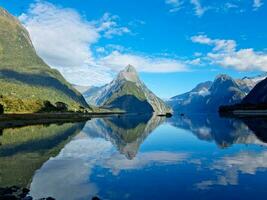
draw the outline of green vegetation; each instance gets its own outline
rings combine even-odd
[[[114,100],[118,98],[126,95],[130,95],[134,96],[141,101],[145,101],[146,99],[146,97],[144,93],[141,88],[136,85],[136,83],[128,81],[121,85],[121,88],[109,98],[108,101],[105,102],[105,105],[107,105],[111,104]]]
[[[53,105],[57,102],[65,102],[70,110],[78,110],[81,106],[87,108],[88,106],[81,94],[68,83],[57,70],[51,68],[37,55],[31,41],[27,31],[16,18],[7,13],[4,9],[0,8],[0,83],[1,89],[0,93],[1,97],[0,102],[4,107],[4,112],[7,113],[30,112],[34,112],[39,109],[43,101],[50,101]]]

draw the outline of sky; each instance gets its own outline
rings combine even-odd
[[[219,74],[227,74],[235,78],[240,78],[246,76],[255,76],[267,70],[267,0],[130,0],[50,0],[44,1],[36,0],[1,0],[0,5],[6,9],[20,20],[29,32],[34,46],[37,52],[50,66],[59,70],[69,82],[80,85],[89,86],[93,85],[98,86],[105,84],[111,81],[119,71],[129,64],[133,65],[138,71],[143,82],[156,94],[162,98],[168,98],[189,91],[197,84],[204,81],[213,80]]]

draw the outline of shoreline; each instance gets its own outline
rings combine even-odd
[[[267,116],[267,110],[248,110],[240,109],[238,110],[234,110],[226,112],[219,112],[220,116],[232,117],[241,118],[246,118],[261,117],[266,118]]]
[[[122,111],[118,111],[116,112],[98,112],[84,113],[66,112],[62,112],[40,113],[16,113],[0,114],[0,129],[7,128],[18,127],[30,125],[61,123],[84,122],[92,119],[93,118],[100,118],[112,116],[118,116],[127,114],[128,113]],[[172,116],[172,114],[167,113],[165,114],[157,114],[157,116],[162,117],[164,117],[163,116],[168,118]]]
[[[126,113],[124,112],[100,112],[94,113],[96,112],[88,113],[70,113],[66,112],[68,113],[27,113],[1,114],[0,117],[0,129],[3,128],[8,128],[24,126],[31,125],[45,124],[60,123],[82,122],[87,121],[93,118],[100,117],[105,117],[115,115],[122,115]]]

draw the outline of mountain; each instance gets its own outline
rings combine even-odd
[[[68,83],[58,71],[49,67],[37,54],[33,46],[28,32],[27,31],[16,18],[11,15],[4,9],[0,8],[0,84],[1,88],[0,93],[0,104],[2,104],[6,113],[31,112],[37,112],[43,109],[46,101],[49,101],[53,104],[60,102],[67,104],[70,110],[76,110],[82,107],[88,108],[88,105],[82,95]]]
[[[72,84],[73,89],[74,88],[81,93],[81,94],[85,92],[91,88],[91,86],[84,86],[80,85]]]
[[[94,102],[95,105],[110,109],[118,109],[123,110],[127,112],[134,113],[150,113],[154,112],[157,114],[162,114],[171,113],[172,111],[170,107],[166,105],[163,101],[150,91],[145,85],[139,78],[137,72],[133,66],[129,65],[123,70],[122,70],[112,82],[102,87],[97,88],[93,91],[87,91],[87,95],[85,95],[88,102]]]
[[[240,103],[250,90],[260,81],[266,77],[266,74],[254,77],[245,77],[241,79],[234,79],[227,75],[221,75],[217,76],[213,82],[208,81],[203,83],[198,84],[194,89],[189,92],[173,97],[167,103],[172,107],[174,111],[185,112],[217,112],[221,105],[230,105]]]
[[[97,105],[96,98],[100,95],[101,89],[107,86],[108,85],[105,85],[100,87],[94,86],[92,86],[82,93],[88,104],[95,105]]]
[[[197,104],[198,99],[209,94],[209,88],[211,87],[212,83],[212,81],[208,81],[199,84],[194,88],[190,91],[183,94],[172,97],[169,101],[167,101],[169,105],[175,109],[179,109],[180,106],[185,106],[191,104],[191,106],[193,105],[192,101],[193,103],[194,101],[196,106]]]
[[[244,104],[266,104],[267,102],[267,79],[265,79],[263,80],[257,84],[243,100],[241,103]]]
[[[241,79],[237,79],[236,81],[240,88],[248,94],[255,86],[257,84],[263,80],[267,77],[267,73],[263,73],[263,74],[257,76],[251,77],[245,77]]]

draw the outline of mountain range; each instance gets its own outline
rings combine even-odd
[[[217,112],[221,105],[231,105],[239,103],[243,100],[246,96],[254,87],[257,84],[261,81],[266,78],[267,74],[263,74],[255,77],[245,77],[241,79],[234,79],[227,75],[222,74],[217,76],[213,82],[209,81],[198,84],[195,88],[188,92],[183,94],[172,97],[172,98],[166,102],[172,107],[174,111],[185,112],[201,112],[205,113],[210,112]]]
[[[119,109],[131,113],[135,112],[140,113],[149,113],[164,114],[172,112],[171,108],[167,105],[159,98],[149,90],[146,86],[140,79],[137,72],[133,66],[128,65],[124,70],[120,71],[116,78],[112,82],[101,87],[91,87],[90,89],[83,93],[88,103],[97,106],[108,109]]]
[[[119,72],[116,78],[110,83],[100,87],[91,87],[72,85],[66,81],[59,71],[48,66],[37,54],[32,43],[28,32],[18,20],[4,9],[0,8],[0,83],[1,87],[0,96],[0,113],[29,113],[45,111],[55,107],[60,107],[70,111],[93,110],[93,107],[89,106],[88,103],[104,109],[124,111],[130,113],[155,113],[159,115],[164,115],[168,113],[172,113],[172,110],[182,112],[217,112],[221,105],[250,104],[267,104],[267,80],[263,80],[267,77],[267,73],[254,77],[245,77],[241,79],[234,79],[227,75],[220,75],[216,77],[214,81],[209,81],[198,84],[195,88],[186,93],[179,95],[173,97],[165,103],[151,91],[147,87],[140,79],[137,72],[133,66],[129,65],[123,70]]]
[[[257,83],[253,89],[239,102],[237,104],[231,105],[224,104],[220,106],[219,111],[222,114],[232,114],[240,116],[245,115],[261,115],[265,116],[266,115],[267,103],[267,78],[265,78],[265,79]]]
[[[49,67],[37,54],[31,41],[29,33],[21,24],[18,20],[1,7],[0,9],[0,83],[1,87],[0,96],[0,105],[2,104],[5,113],[13,113],[38,112],[44,108],[49,102],[55,105],[58,101],[67,104],[69,110],[78,110],[81,108],[89,108],[89,107],[82,95],[68,83],[58,71]]]

